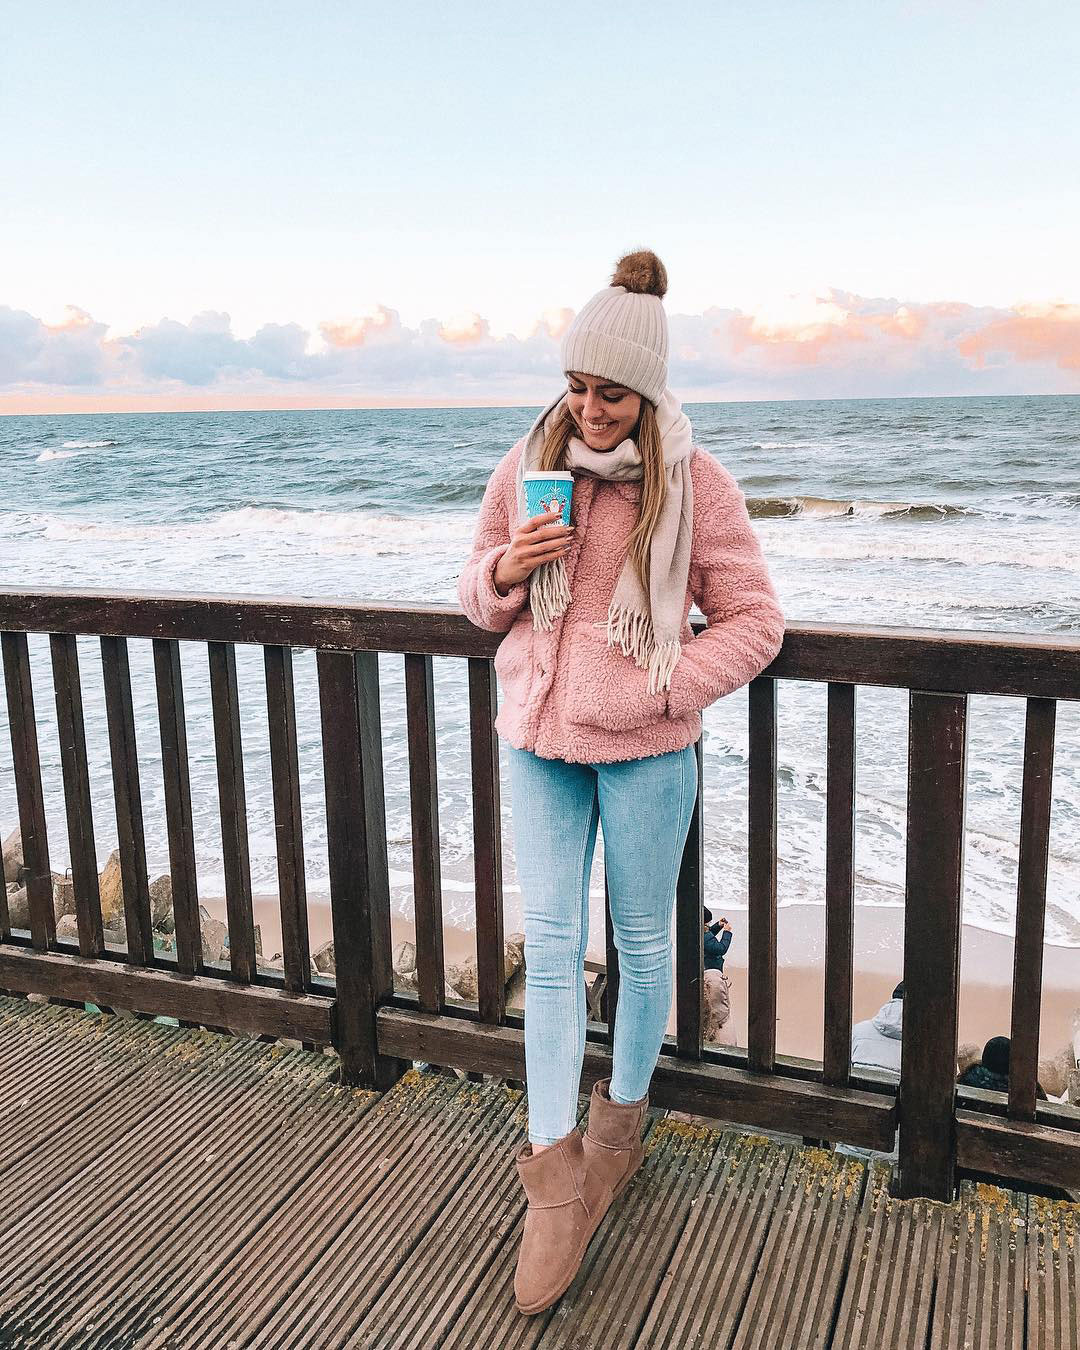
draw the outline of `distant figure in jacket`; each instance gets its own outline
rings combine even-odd
[[[730,985],[727,977],[723,972],[724,960],[732,939],[732,929],[725,917],[713,923],[711,912],[706,906],[703,910],[703,945],[705,1021],[703,1029],[703,1040],[708,1043],[729,1043],[729,1038],[722,1033],[730,1016]]]
[[[899,1079],[901,1060],[904,985],[902,981],[895,988],[890,999],[882,1005],[873,1017],[854,1025],[852,1029],[851,1061],[853,1070],[863,1068],[887,1073]],[[867,1161],[876,1160],[895,1162],[898,1157],[898,1147],[895,1139],[893,1150],[887,1153],[844,1144],[837,1145],[836,1152]]]
[[[980,1089],[1008,1093],[1011,1043],[1009,1037],[996,1036],[987,1041],[983,1049],[980,1062],[969,1066],[958,1077],[958,1085]],[[1036,1086],[1036,1097],[1047,1101],[1047,1094],[1037,1081]]]
[[[904,992],[904,985],[902,981],[895,988],[889,1001],[883,1004],[872,1018],[855,1024],[852,1030],[851,1062],[853,1067],[867,1068],[899,1075],[901,1064],[901,1046]]]

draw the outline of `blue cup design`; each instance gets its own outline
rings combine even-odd
[[[573,481],[571,473],[554,472],[549,474],[525,474],[523,483],[527,506],[527,513],[530,518],[557,508],[561,510],[561,524],[569,526],[570,520]]]

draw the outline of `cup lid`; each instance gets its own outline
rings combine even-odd
[[[549,481],[553,480],[564,481],[573,481],[573,473],[565,471],[526,471],[523,475],[524,480],[538,480]]]

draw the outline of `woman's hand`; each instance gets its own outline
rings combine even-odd
[[[539,565],[565,555],[569,549],[575,527],[552,523],[560,518],[562,511],[554,510],[533,517],[518,526],[512,534],[510,544],[496,566],[493,579],[497,590],[504,594],[513,585],[526,579]]]

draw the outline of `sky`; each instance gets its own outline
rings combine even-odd
[[[0,412],[128,407],[320,406],[372,402],[544,402],[559,379],[558,338],[575,310],[608,281],[618,255],[636,246],[656,249],[669,271],[670,385],[686,397],[753,398],[1080,391],[1080,10],[1073,0],[671,3],[360,3],[248,0],[163,7],[116,0],[47,0],[35,7],[2,0],[0,63]]]

